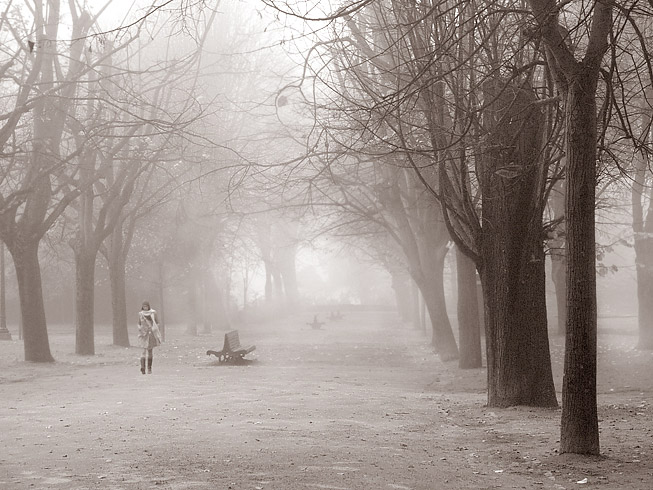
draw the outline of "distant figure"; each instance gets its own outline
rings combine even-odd
[[[321,328],[324,324],[324,322],[319,322],[317,316],[318,315],[314,315],[313,322],[311,323],[306,323],[314,329],[321,329]]]
[[[152,371],[153,351],[154,347],[161,345],[162,341],[161,334],[158,325],[158,318],[155,310],[151,309],[150,305],[148,301],[144,301],[139,312],[138,327],[139,332],[138,336],[139,340],[139,346],[144,349],[140,361],[141,373],[145,375],[146,363],[147,358],[147,371],[149,375]]]

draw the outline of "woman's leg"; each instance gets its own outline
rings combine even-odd
[[[147,349],[143,349],[143,352],[141,356],[140,361],[141,373],[144,374],[145,374],[145,361],[147,353]]]
[[[153,349],[151,348],[147,350],[148,355],[147,360],[148,358],[147,362],[148,374],[151,374],[152,370],[153,354]]]

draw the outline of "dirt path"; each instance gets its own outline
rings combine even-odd
[[[304,318],[239,329],[242,343],[256,343],[253,363],[243,366],[221,366],[204,354],[207,348],[221,348],[221,334],[189,338],[171,330],[168,340],[156,353],[153,375],[140,375],[137,364],[138,350],[111,347],[107,336],[98,335],[96,357],[73,356],[73,335],[55,334],[51,340],[57,364],[44,366],[23,363],[20,341],[0,342],[0,489],[279,489],[390,489],[581,488],[652,489],[653,482],[652,354],[633,351],[634,336],[604,335],[601,340],[600,391],[603,458],[583,458],[557,455],[560,410],[510,409],[485,409],[485,370],[463,371],[437,360],[420,334],[400,325],[392,313],[351,313],[341,322],[327,324],[323,330],[311,330]],[[560,386],[561,345],[553,339],[556,386]]]

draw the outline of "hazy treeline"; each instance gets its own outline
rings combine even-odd
[[[429,318],[432,345],[443,361],[458,360],[460,368],[488,367],[488,406],[558,406],[549,352],[549,330],[566,334],[561,452],[599,453],[596,401],[597,272],[607,272],[601,257],[617,242],[635,249],[641,349],[653,349],[651,302],[653,254],[649,156],[651,122],[650,3],[636,0],[625,3],[574,1],[559,5],[550,0],[417,2],[398,0],[346,2],[329,12],[316,5],[268,0],[244,6],[235,2],[183,2],[171,8],[146,7],[115,31],[102,26],[103,12],[90,12],[52,0],[21,8],[9,5],[0,21],[2,93],[0,235],[15,265],[27,361],[51,361],[43,296],[44,257],[71,264],[75,275],[75,353],[94,354],[95,269],[101,256],[108,275],[114,344],[128,346],[128,279],[137,277],[150,284],[147,294],[162,305],[170,284],[183,298],[189,334],[228,326],[236,304],[248,305],[257,272],[264,276],[264,301],[271,309],[294,309],[301,301],[297,272],[297,255],[321,236],[330,236],[357,257],[385,268],[392,280],[400,313],[419,325]],[[445,261],[455,253],[457,325],[451,322],[445,299]],[[550,329],[546,300],[546,254],[551,256],[559,325]],[[628,219],[629,234],[620,225],[597,223],[596,216]]]

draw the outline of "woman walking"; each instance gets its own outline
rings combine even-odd
[[[140,359],[141,373],[145,374],[146,360],[147,358],[147,371],[150,375],[152,371],[153,353],[153,348],[161,344],[161,334],[158,325],[158,318],[155,310],[151,309],[150,305],[148,301],[144,301],[139,312],[138,328],[139,332],[138,336],[139,340],[139,346],[144,349]]]

